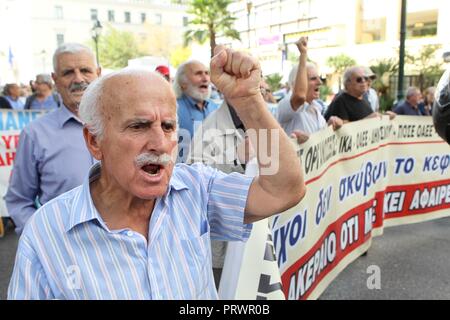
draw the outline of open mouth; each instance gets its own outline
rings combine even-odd
[[[144,165],[141,169],[147,174],[151,176],[157,176],[160,172],[163,167],[162,165],[154,164],[147,164],[149,165]]]
[[[208,85],[200,85],[199,88],[203,90],[208,90]]]

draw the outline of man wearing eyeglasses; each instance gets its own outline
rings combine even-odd
[[[336,97],[334,101],[330,105],[325,115],[325,119],[328,120],[333,116],[337,116],[342,119],[344,123],[356,121],[367,118],[379,116],[379,114],[373,111],[368,102],[364,99],[364,95],[368,88],[368,78],[363,67],[354,66],[347,69],[344,74],[344,91]]]

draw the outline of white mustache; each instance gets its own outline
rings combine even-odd
[[[85,91],[89,84],[90,83],[84,82],[80,83],[74,83],[70,86],[69,91],[70,89],[70,92],[82,90]]]
[[[135,159],[135,164],[140,168],[147,165],[161,165],[165,166],[169,164],[172,161],[171,156],[166,153],[159,155],[158,155],[154,153],[145,153],[138,155]]]

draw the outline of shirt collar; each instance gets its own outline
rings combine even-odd
[[[101,162],[98,162],[90,168],[88,176],[85,179],[81,187],[80,195],[74,198],[71,209],[69,223],[65,231],[68,232],[76,226],[90,221],[97,221],[106,231],[108,229],[101,216],[95,207],[92,198],[90,190],[90,183],[100,178],[101,168]],[[163,200],[167,205],[166,200],[167,196],[173,191],[171,190],[179,191],[183,189],[188,189],[188,187],[177,174],[175,167],[171,178],[169,184],[168,190],[163,197]]]
[[[63,104],[59,108],[54,111],[58,114],[57,115],[58,123],[61,128],[63,128],[65,124],[69,121],[73,119],[74,120],[81,124],[82,124],[81,120],[74,114]]]
[[[406,100],[405,99],[405,103],[407,106],[415,111],[418,111],[418,105],[415,107],[410,103]]]
[[[90,168],[88,176],[84,179],[79,196],[74,198],[71,209],[69,221],[69,225],[67,226],[66,231],[67,232],[74,228],[74,227],[78,225],[89,221],[96,220],[105,228],[106,228],[102,219],[100,215],[95,207],[91,197],[90,188],[90,182],[94,181],[100,177],[101,168],[101,164],[98,162]]]

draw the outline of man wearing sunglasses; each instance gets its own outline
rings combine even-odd
[[[342,119],[344,123],[356,121],[367,118],[379,116],[379,114],[373,111],[368,102],[364,99],[364,95],[368,88],[368,78],[363,67],[354,66],[347,69],[344,74],[344,91],[336,97],[334,101],[330,105],[325,115],[325,119],[328,120],[333,116],[337,116]]]

